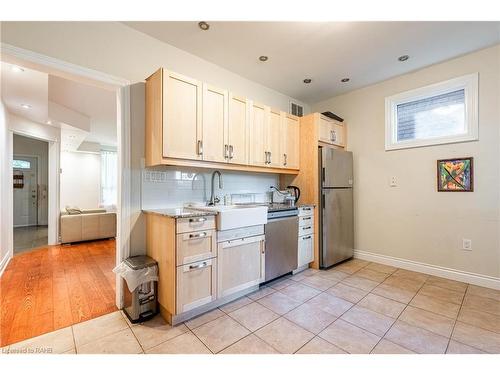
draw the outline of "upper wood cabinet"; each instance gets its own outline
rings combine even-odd
[[[267,128],[266,137],[267,165],[274,167],[279,167],[283,166],[283,161],[281,157],[281,140],[283,136],[282,129],[283,116],[281,111],[271,109],[269,112],[269,119]]]
[[[300,118],[289,114],[284,114],[282,137],[282,163],[285,168],[299,169],[300,151]]]
[[[322,142],[337,145],[343,147],[345,146],[345,132],[343,123],[334,120],[320,114],[319,125],[319,141]]]
[[[224,147],[227,148],[228,161],[231,163],[240,164],[248,164],[249,158],[248,144],[250,116],[250,105],[248,100],[244,98],[236,96],[231,93],[229,95],[229,118]]]
[[[251,121],[249,141],[250,155],[250,165],[267,166],[268,158],[266,145],[267,131],[269,119],[269,107],[256,103],[252,103],[251,108]]]
[[[229,157],[227,144],[225,141],[228,130],[228,94],[227,90],[218,89],[207,84],[203,84],[202,123],[201,151],[203,160],[217,162],[224,162]]]

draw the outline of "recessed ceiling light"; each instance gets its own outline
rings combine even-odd
[[[341,81],[343,83],[349,82],[350,80],[350,78],[342,78]]]
[[[205,31],[209,30],[210,26],[207,22],[203,21],[202,21],[198,23],[199,28],[204,31]]]
[[[398,60],[401,62],[407,61],[409,59],[409,55],[403,55],[399,57],[398,56]]]
[[[302,81],[307,84],[308,84],[312,82],[312,79],[308,78],[307,78]]]
[[[259,60],[263,62],[266,62],[268,60],[268,56],[263,55],[259,57]]]
[[[31,105],[27,104],[21,104],[21,107],[25,109],[31,109],[32,107]]]
[[[23,72],[24,70],[24,69],[18,66],[12,66],[12,71],[17,72]]]
[[[51,120],[47,120],[46,122],[49,126],[50,124],[51,126],[52,122]]]

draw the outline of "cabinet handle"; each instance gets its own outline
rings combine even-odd
[[[311,229],[311,226],[307,226],[309,227],[303,227],[304,231],[305,230]]]
[[[206,232],[201,232],[203,233],[191,234],[190,233],[189,238],[200,238],[208,236]]]
[[[265,164],[269,164],[269,152],[267,151],[265,151]]]
[[[199,140],[197,141],[198,155],[203,155],[203,144],[202,140]]]
[[[309,211],[312,209],[309,207],[303,207],[302,210],[305,211]]]
[[[304,221],[307,220],[311,220],[311,217],[303,217],[302,221],[303,219]]]
[[[190,218],[189,221],[191,223],[195,223],[204,222],[208,219],[201,217],[203,218]]]
[[[207,266],[208,265],[207,262],[205,262],[195,265],[190,265],[189,268],[190,270],[203,268]]]
[[[310,234],[309,236],[302,237],[303,240],[311,239],[312,238]]]
[[[233,159],[234,155],[234,149],[233,145],[229,145],[229,159]]]
[[[287,164],[287,154],[285,153],[283,154],[284,158],[284,166],[288,165]]]
[[[228,160],[230,158],[229,155],[229,147],[226,143],[224,146],[224,159]]]
[[[334,143],[337,139],[336,135],[336,131],[334,129],[332,132],[332,140]]]
[[[267,153],[269,154],[269,160],[268,164],[271,164],[272,163],[271,159],[272,161],[272,153],[271,152]]]

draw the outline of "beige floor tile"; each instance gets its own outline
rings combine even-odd
[[[458,292],[465,292],[467,289],[468,284],[461,282],[443,278],[435,276],[431,276],[426,280],[426,285],[431,285],[451,290]]]
[[[500,302],[494,299],[483,297],[477,295],[471,294],[467,294],[464,299],[463,306],[469,308],[481,311],[492,314],[500,315]]]
[[[380,339],[380,337],[340,319],[338,319],[318,335],[322,338],[351,354],[368,354],[373,349]]]
[[[380,283],[390,276],[390,274],[377,271],[370,269],[369,269],[365,267],[359,271],[354,274],[353,276],[357,276],[374,281],[375,282]]]
[[[315,334],[317,334],[323,330],[329,325],[337,319],[337,316],[331,314],[321,309],[312,306],[307,304],[304,304],[286,314],[284,317],[296,324]]]
[[[245,297],[243,297],[224,305],[218,308],[227,314],[253,302],[254,301],[249,298]]]
[[[73,330],[75,342],[77,347],[96,340],[97,339],[128,328],[129,326],[119,311],[117,311],[88,321],[87,321],[74,325]]]
[[[220,352],[220,354],[278,354],[280,353],[271,346],[261,339],[253,334],[251,334],[238,341],[227,348]]]
[[[314,338],[297,351],[296,354],[348,354],[348,353],[334,345],[325,340],[318,337],[314,337]]]
[[[215,309],[188,321],[184,323],[188,328],[192,330],[206,323],[214,320],[220,317],[225,315],[225,313],[218,309]]]
[[[210,350],[191,332],[188,332],[183,334],[165,342],[147,351],[146,350],[146,354],[211,354]]]
[[[469,294],[481,297],[493,299],[500,302],[500,290],[498,290],[482,287],[481,286],[469,285],[467,292]]]
[[[340,264],[339,265],[334,267],[333,269],[344,272],[345,273],[352,274],[358,271],[363,268],[369,264],[369,262],[357,260],[354,259]]]
[[[295,308],[302,303],[291,298],[280,292],[276,292],[263,298],[258,300],[258,303],[270,309],[276,313],[282,315]]]
[[[281,353],[292,354],[315,336],[313,334],[286,319],[282,317],[267,325],[255,332],[256,335]]]
[[[410,305],[416,307],[438,314],[445,316],[452,319],[456,319],[460,308],[460,305],[450,303],[434,298],[420,294],[417,294],[410,303]]]
[[[159,344],[182,334],[188,331],[188,328],[183,324],[172,326],[164,321],[162,317],[159,315],[154,318],[146,322],[140,324],[136,324],[130,327],[144,350],[147,350]]]
[[[230,313],[229,315],[249,330],[253,332],[254,331],[271,322],[279,317],[279,315],[267,308],[258,303],[254,302]]]
[[[72,329],[71,327],[68,327],[26,340],[10,345],[9,350],[10,353],[42,354],[59,354],[74,349],[75,345],[74,344]]]
[[[451,339],[446,352],[448,354],[486,354],[486,352],[480,350],[453,340],[452,341]]]
[[[425,284],[419,291],[418,293],[442,300],[446,302],[457,304],[461,305],[464,297],[465,292],[459,292],[448,289],[442,288],[437,286]]]
[[[397,269],[397,268],[392,266],[371,262],[373,263],[369,263],[365,268],[368,269],[384,273],[390,274],[394,273]]]
[[[255,301],[266,296],[275,292],[277,290],[273,290],[275,289],[269,287],[263,286],[258,290],[247,295],[247,297]]]
[[[467,308],[468,307],[462,307],[459,314],[458,319],[460,321],[474,326],[493,331],[500,334],[500,316],[488,313]]]
[[[342,315],[346,311],[350,309],[353,305],[352,303],[341,298],[335,296],[326,292],[324,292],[310,300],[304,304],[313,307],[318,308],[334,316],[338,317]]]
[[[386,279],[381,285],[385,285],[395,287],[407,291],[416,293],[424,285],[424,281],[417,280],[394,274]]]
[[[429,275],[413,271],[402,269],[397,269],[393,274],[394,276],[398,276],[417,281],[424,283],[429,277]]]
[[[300,302],[304,302],[308,300],[321,293],[321,291],[303,284],[297,283],[298,284],[291,285],[285,288],[280,290],[280,292],[295,300]]]
[[[343,299],[353,303],[357,303],[359,301],[368,294],[368,292],[342,283],[339,283],[327,290],[327,293]]]
[[[301,281],[302,280],[307,277],[303,272],[299,272],[301,273],[294,274],[294,275],[290,277],[290,280],[297,282]]]
[[[402,289],[382,283],[373,290],[372,293],[377,295],[391,299],[396,301],[402,303],[406,304],[410,302],[417,292]]]
[[[70,350],[63,353],[64,354],[77,354],[76,351],[76,349],[70,349]]]
[[[141,347],[130,329],[128,327],[127,329],[119,331],[93,341],[87,343],[81,346],[77,344],[77,354],[138,354],[143,352]]]
[[[313,288],[323,291],[331,287],[337,283],[337,281],[335,280],[327,279],[323,277],[317,275],[313,275],[313,276],[308,277],[300,282],[301,283]]]
[[[244,337],[251,332],[229,316],[222,316],[222,317],[207,323],[191,331],[214,353],[217,353]]]
[[[424,310],[412,306],[408,306],[398,319],[411,325],[425,329],[429,331],[445,337],[450,337],[456,320]]]
[[[267,284],[267,286],[272,288],[276,290],[280,290],[287,287],[288,286],[295,284],[295,282],[289,278],[280,278]]]
[[[359,289],[369,292],[375,288],[376,286],[380,284],[380,283],[375,281],[358,276],[357,277],[357,273],[356,273],[351,276],[350,276],[343,280],[342,281],[343,284],[358,288]]]
[[[459,342],[479,349],[489,353],[500,354],[500,334],[460,322],[457,322],[451,338]]]
[[[389,329],[395,320],[387,316],[359,306],[355,306],[340,317],[344,320],[358,327],[366,330],[379,336],[383,336]]]
[[[320,271],[321,270],[310,268],[307,269],[302,272],[304,276],[312,276]]]
[[[421,328],[416,327],[400,321],[397,321],[386,334],[385,338],[395,343],[418,353],[425,354],[444,354],[446,350],[449,339]]]
[[[335,281],[339,282],[347,277],[351,276],[350,275],[349,273],[346,273],[332,268],[332,269],[327,270],[322,272],[318,274],[318,276]]]
[[[374,294],[370,293],[360,301],[357,305],[390,317],[393,318],[397,318],[401,313],[405,309],[406,305],[402,303]]]
[[[416,353],[412,351],[392,342],[388,340],[384,339],[382,339],[372,351],[371,354],[414,354]]]

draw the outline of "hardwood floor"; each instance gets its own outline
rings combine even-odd
[[[115,240],[101,240],[66,246],[49,246],[14,256],[0,279],[0,312],[1,316],[0,339],[0,346],[7,345],[65,327],[115,311],[115,277],[112,271],[115,265]]]

